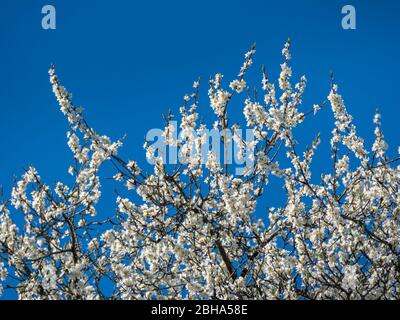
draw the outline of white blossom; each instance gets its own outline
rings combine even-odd
[[[122,142],[97,133],[84,118],[83,108],[74,106],[71,95],[60,83],[52,66],[49,73],[53,91],[70,127],[67,137],[67,143],[74,157],[74,165],[69,167],[71,183],[58,181],[48,186],[33,166],[28,167],[13,187],[10,200],[0,204],[0,295],[10,282],[16,284],[19,299],[348,299],[400,299],[400,231],[399,158],[391,158],[381,127],[381,116],[377,112],[374,118],[375,140],[369,150],[357,130],[335,83],[327,96],[333,112],[334,126],[330,143],[331,153],[321,165],[324,171],[316,176],[312,169],[315,153],[320,152],[321,137],[318,133],[307,147],[297,140],[296,128],[303,124],[305,117],[316,115],[325,103],[317,104],[307,110],[302,101],[307,81],[303,75],[297,83],[292,83],[290,39],[282,51],[284,60],[276,83],[271,82],[263,68],[261,98],[245,94],[247,72],[254,61],[255,46],[247,53],[237,79],[230,82],[230,89],[223,86],[223,75],[218,73],[211,79],[208,94],[215,117],[202,124],[198,109],[199,80],[193,83],[194,93],[185,95],[178,125],[174,126],[168,117],[162,134],[166,144],[178,149],[181,159],[180,163],[166,163],[149,142],[144,143],[147,158],[153,160],[153,169],[148,172],[135,160],[125,160],[117,154]],[[222,162],[215,150],[207,150],[205,162],[199,151],[205,143],[207,127],[220,131],[232,130],[233,136],[221,135],[221,150],[233,141],[236,146],[234,157],[240,161],[247,155],[255,166],[237,175],[233,164]],[[101,202],[103,178],[99,170],[107,162],[111,163],[117,213],[97,215]],[[242,104],[245,125],[255,137],[249,142],[240,135],[242,125],[231,123],[229,109],[233,99],[235,108]],[[265,208],[266,200],[276,197],[279,190],[269,184],[270,179],[280,180],[286,200],[280,207]],[[99,284],[102,279],[110,280],[116,285],[112,294],[104,294]],[[181,130],[181,139],[176,138],[177,130]]]

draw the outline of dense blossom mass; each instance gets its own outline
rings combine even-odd
[[[52,66],[49,73],[53,91],[69,124],[68,143],[75,161],[67,170],[74,180],[72,184],[57,183],[52,187],[44,182],[35,168],[30,166],[15,184],[9,201],[4,200],[0,207],[0,293],[6,290],[16,290],[20,299],[326,299],[400,299],[400,171],[395,158],[389,158],[378,112],[374,117],[375,141],[369,151],[359,135],[336,84],[332,83],[326,102],[308,108],[303,106],[302,98],[308,80],[303,76],[296,85],[292,83],[290,40],[281,51],[284,59],[278,81],[272,83],[263,67],[260,89],[253,94],[244,78],[253,60],[255,46],[248,52],[237,77],[224,89],[222,73],[210,78],[208,94],[211,108],[216,115],[211,127],[222,132],[227,129],[237,133],[241,125],[229,121],[229,107],[231,100],[243,98],[243,127],[252,130],[254,139],[250,142],[235,134],[231,137],[240,147],[236,150],[239,157],[252,149],[253,168],[237,175],[231,165],[223,164],[211,150],[204,164],[200,156],[190,156],[194,148],[200,149],[205,142],[204,133],[207,127],[198,113],[200,82],[194,82],[192,95],[185,95],[180,112],[179,129],[185,138],[178,141],[173,138],[172,114],[167,117],[163,136],[167,145],[178,149],[184,160],[168,165],[147,141],[144,146],[147,156],[153,160],[153,173],[146,173],[136,161],[123,159],[117,155],[122,143],[99,134],[90,127],[83,116],[83,109],[72,104],[71,96],[60,83]],[[312,176],[311,163],[321,141],[319,135],[303,153],[293,131],[308,117],[312,117],[329,103],[335,119],[330,142],[331,162],[320,177]],[[116,171],[114,177],[127,196],[115,196],[117,214],[104,220],[97,218],[97,204],[101,196],[99,168],[106,162],[111,162]],[[258,204],[261,197],[276,192],[268,186],[272,176],[282,181],[286,198],[281,208],[263,208]],[[221,135],[221,145],[230,143],[225,135]]]

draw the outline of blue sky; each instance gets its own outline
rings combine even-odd
[[[400,1],[355,0],[341,1],[294,0],[266,1],[112,1],[2,0],[0,4],[0,134],[1,138],[0,181],[7,196],[12,188],[13,176],[22,174],[22,167],[32,163],[48,183],[65,178],[71,158],[66,142],[67,124],[51,91],[47,72],[51,63],[55,64],[63,84],[73,93],[75,103],[84,106],[89,123],[99,132],[117,139],[127,133],[123,154],[144,163],[143,139],[148,129],[162,126],[161,114],[171,110],[177,112],[184,94],[190,92],[192,83],[200,76],[205,82],[211,74],[222,72],[228,81],[235,77],[243,61],[243,56],[253,42],[257,42],[257,51],[251,77],[260,76],[259,68],[263,62],[273,80],[279,75],[280,51],[288,36],[292,39],[292,63],[295,79],[306,73],[308,85],[304,101],[309,105],[323,101],[329,93],[329,74],[332,69],[350,113],[355,117],[360,133],[370,139],[373,133],[372,119],[374,111],[378,106],[382,114],[383,129],[394,156],[399,144],[399,117],[398,94],[400,15]],[[325,130],[328,134],[333,127],[331,112],[327,109],[305,126],[306,130],[298,134],[309,144],[318,131]],[[41,7],[47,4],[53,4],[57,11],[57,30],[43,30],[41,26]],[[357,13],[357,30],[343,30],[341,26],[341,8],[348,3],[354,5]],[[113,214],[114,204],[107,197],[103,203],[105,210]],[[207,119],[211,115],[205,100],[201,107]]]

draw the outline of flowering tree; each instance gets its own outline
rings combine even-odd
[[[380,127],[380,114],[375,115],[375,142],[368,152],[362,138],[357,135],[356,128],[333,81],[327,101],[302,112],[302,96],[307,83],[304,75],[294,87],[291,82],[289,40],[282,51],[284,59],[277,87],[268,78],[263,67],[260,92],[251,93],[244,78],[255,53],[254,46],[245,56],[245,61],[236,79],[226,88],[222,88],[222,75],[218,74],[209,81],[210,105],[215,114],[213,129],[220,133],[219,139],[226,157],[228,149],[234,142],[236,158],[248,157],[251,164],[238,175],[230,162],[222,163],[214,150],[209,149],[205,157],[201,150],[207,143],[207,125],[198,120],[199,82],[193,83],[194,93],[185,97],[180,112],[180,138],[175,138],[172,114],[167,117],[163,137],[164,144],[179,151],[180,161],[168,164],[165,154],[146,141],[144,148],[155,169],[149,174],[143,172],[136,161],[122,159],[116,154],[123,142],[114,142],[92,129],[83,117],[83,110],[72,104],[71,96],[60,83],[53,67],[49,70],[51,84],[62,111],[69,121],[68,143],[76,162],[68,170],[75,180],[70,186],[59,182],[53,188],[43,182],[35,168],[29,167],[13,188],[11,199],[0,204],[0,279],[4,282],[0,289],[15,288],[22,299],[146,299],[153,298],[176,299],[400,299],[400,171],[395,162],[400,158],[389,159],[386,154],[387,145]],[[335,118],[331,141],[332,168],[319,179],[312,175],[310,164],[320,142],[319,135],[302,154],[292,131],[307,118],[329,103]],[[114,178],[133,195],[129,198],[117,197],[118,214],[105,220],[96,219],[96,206],[101,195],[99,169],[104,162],[111,162],[116,171]],[[274,193],[267,184],[272,175],[282,180],[286,196],[285,203],[281,208],[262,209],[257,204],[263,195]],[[252,132],[251,140],[241,138],[239,124],[231,124],[228,107],[234,98],[244,100],[244,126]],[[115,286],[112,295],[103,294],[101,282],[104,278]],[[22,213],[24,223],[16,223],[17,212]]]

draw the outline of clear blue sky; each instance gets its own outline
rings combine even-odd
[[[118,138],[128,134],[123,153],[143,163],[145,159],[142,149],[143,137],[148,129],[162,126],[161,114],[171,109],[177,112],[184,94],[190,92],[192,83],[198,77],[207,80],[212,73],[223,72],[228,80],[233,79],[242,63],[244,54],[254,42],[258,42],[253,74],[259,76],[258,70],[263,62],[272,78],[278,77],[281,47],[289,36],[292,40],[293,67],[295,78],[305,73],[309,81],[305,101],[310,104],[323,101],[329,92],[329,74],[332,69],[350,113],[354,115],[361,134],[371,138],[373,133],[372,119],[375,108],[381,109],[384,132],[394,154],[399,144],[399,132],[398,77],[400,69],[400,1],[355,0],[341,1],[294,0],[266,1],[127,1],[29,0],[0,0],[0,134],[1,138],[0,183],[9,195],[14,175],[22,174],[22,167],[32,163],[49,184],[65,177],[71,158],[66,142],[66,122],[51,91],[47,72],[51,63],[55,64],[62,82],[74,95],[76,104],[84,105],[88,119],[98,132]],[[301,133],[309,144],[317,131],[324,130],[329,133],[333,126],[330,111],[325,110]],[[41,7],[46,4],[53,4],[57,10],[57,29],[45,31],[41,27]],[[353,4],[357,11],[357,30],[343,30],[341,26],[341,7],[346,4]],[[115,207],[112,199],[107,198],[102,202],[111,215]],[[212,113],[205,111],[206,118]],[[203,102],[202,110],[208,106]]]

